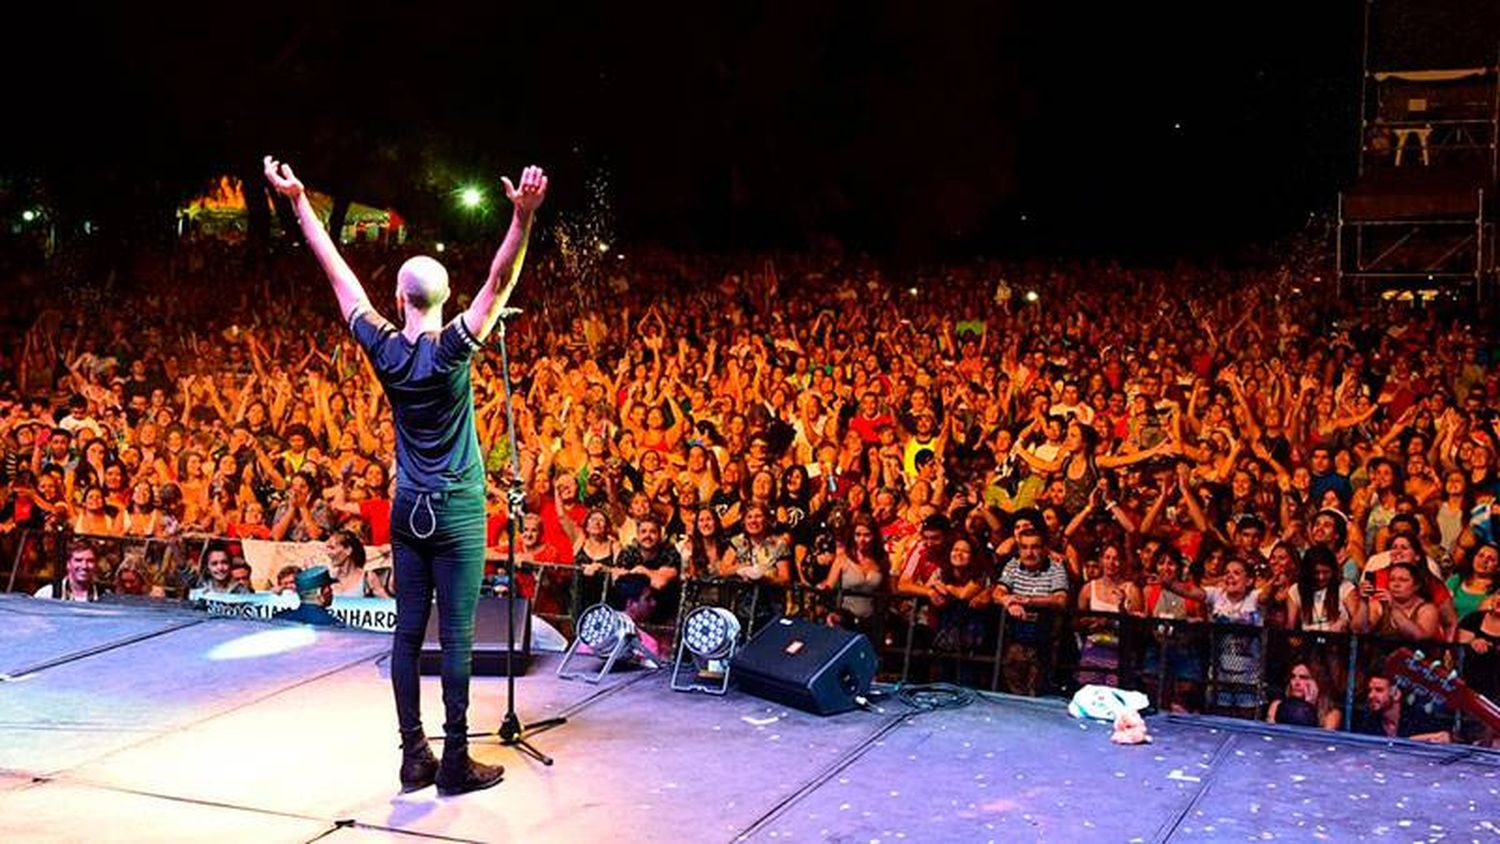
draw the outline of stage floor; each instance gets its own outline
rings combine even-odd
[[[556,655],[542,656],[516,686],[523,721],[566,715],[570,721],[533,739],[557,764],[547,768],[492,740],[475,740],[474,756],[507,766],[506,781],[491,791],[440,799],[432,789],[401,796],[395,784],[399,757],[381,634],[284,627],[146,609],[68,605],[0,595],[0,842],[101,841],[327,842],[408,841],[904,841],[1429,840],[1500,841],[1500,756],[1482,751],[1382,742],[1214,719],[1150,718],[1154,745],[1113,747],[1107,726],[1071,720],[1060,702],[986,696],[963,709],[914,713],[893,699],[882,710],[819,718],[731,691],[725,698],[669,691],[666,671],[617,673],[598,686],[555,678]],[[475,728],[497,726],[504,709],[504,679],[475,678],[471,716]],[[424,679],[424,710],[430,731],[442,722],[437,680]]]

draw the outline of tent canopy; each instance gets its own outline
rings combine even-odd
[[[241,180],[226,175],[220,177],[208,191],[190,201],[179,211],[179,215],[195,220],[201,217],[240,218],[246,214],[246,201]],[[352,201],[345,220],[345,226],[375,225],[396,228],[404,227],[404,220],[392,209],[382,209]],[[309,189],[307,195],[317,215],[326,223],[330,216],[334,201],[331,196]],[[267,197],[268,210],[272,205]]]

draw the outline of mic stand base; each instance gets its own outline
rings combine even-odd
[[[523,726],[515,712],[511,710],[506,713],[498,731],[470,734],[470,738],[497,736],[501,745],[514,748],[547,766],[554,765],[554,759],[539,750],[529,742],[527,736],[545,731],[567,723],[567,717],[558,717],[546,719],[535,722],[529,726]]]

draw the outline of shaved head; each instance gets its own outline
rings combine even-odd
[[[449,296],[449,280],[445,268],[435,259],[425,256],[416,256],[406,261],[400,268],[397,275],[397,295],[408,306],[420,312],[426,312],[441,306]]]

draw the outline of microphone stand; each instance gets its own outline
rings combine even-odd
[[[509,541],[506,563],[507,591],[506,712],[497,732],[502,745],[513,747],[547,766],[553,765],[553,758],[540,751],[529,742],[527,736],[567,723],[565,716],[536,721],[528,727],[522,724],[515,709],[515,682],[514,655],[516,644],[515,608],[517,589],[515,550],[517,539],[517,524],[523,518],[525,493],[522,487],[518,445],[516,437],[506,336],[506,319],[519,314],[520,309],[502,308],[498,323],[507,424],[507,431],[513,479],[507,493],[508,515],[507,530]],[[493,733],[474,733],[469,737],[486,737]]]

